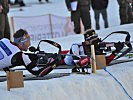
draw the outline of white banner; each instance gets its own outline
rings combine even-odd
[[[14,17],[14,29],[15,31],[21,28],[24,29],[26,29],[31,36],[31,40],[34,41],[45,39],[52,38],[52,35],[50,29],[49,15],[43,15],[45,16],[40,16],[30,17],[32,16],[28,17]]]
[[[66,36],[74,34],[74,30],[73,32],[74,28],[73,23],[71,21],[70,17],[63,17],[52,15],[51,19],[52,23],[52,28],[54,35],[53,33],[53,38]]]
[[[47,39],[61,37],[74,34],[74,30],[73,32],[74,27],[71,21],[70,17],[61,17],[53,15],[44,15],[42,16],[35,16],[19,17],[13,17],[13,24],[12,24],[14,29],[12,30],[16,31],[21,28],[24,29],[26,29],[31,36],[31,40],[34,41],[42,40],[43,39]]]

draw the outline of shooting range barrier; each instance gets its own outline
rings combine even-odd
[[[69,17],[64,17],[48,14],[47,15],[37,16],[17,16],[11,17],[11,27],[12,33],[16,32],[18,29],[23,28],[21,29],[26,29],[31,36],[31,41],[36,41],[40,40],[39,41],[43,39],[47,39],[56,38],[62,37],[70,35],[74,35],[75,34],[73,30],[74,30],[74,26],[72,22],[71,23],[71,18]],[[81,31],[83,32],[83,26],[81,22],[81,29],[82,29]]]

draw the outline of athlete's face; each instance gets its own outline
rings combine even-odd
[[[21,49],[21,50],[26,51],[28,50],[28,48],[31,44],[30,40],[26,41],[26,42],[22,44]]]
[[[31,45],[30,38],[30,36],[31,35],[28,34],[24,35],[21,39],[21,44],[20,42],[19,48],[24,51],[27,51],[29,46]]]

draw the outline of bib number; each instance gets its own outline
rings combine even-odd
[[[0,42],[0,46],[5,52],[7,56],[10,56],[12,53],[10,49],[1,41]],[[0,50],[0,60],[4,58],[4,56],[2,52]]]

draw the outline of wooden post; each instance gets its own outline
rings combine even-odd
[[[11,17],[11,27],[12,25],[11,29],[12,33],[15,33],[14,21],[14,17]],[[13,42],[13,34],[11,34],[11,37],[10,37]]]
[[[50,13],[49,16],[50,28],[52,38],[54,37],[53,34],[54,36],[53,30],[52,19],[52,15]]]
[[[91,54],[93,59],[92,60],[92,73],[96,73],[96,63],[95,50],[94,45],[91,45]]]
[[[10,91],[10,73],[11,72],[7,71],[7,90]]]
[[[23,73],[22,71],[14,72],[9,72],[8,70],[7,75],[7,88],[9,92],[10,90],[10,88],[17,88],[24,87]]]
[[[11,20],[12,30],[13,34],[15,32],[14,21],[14,17],[11,17]]]

